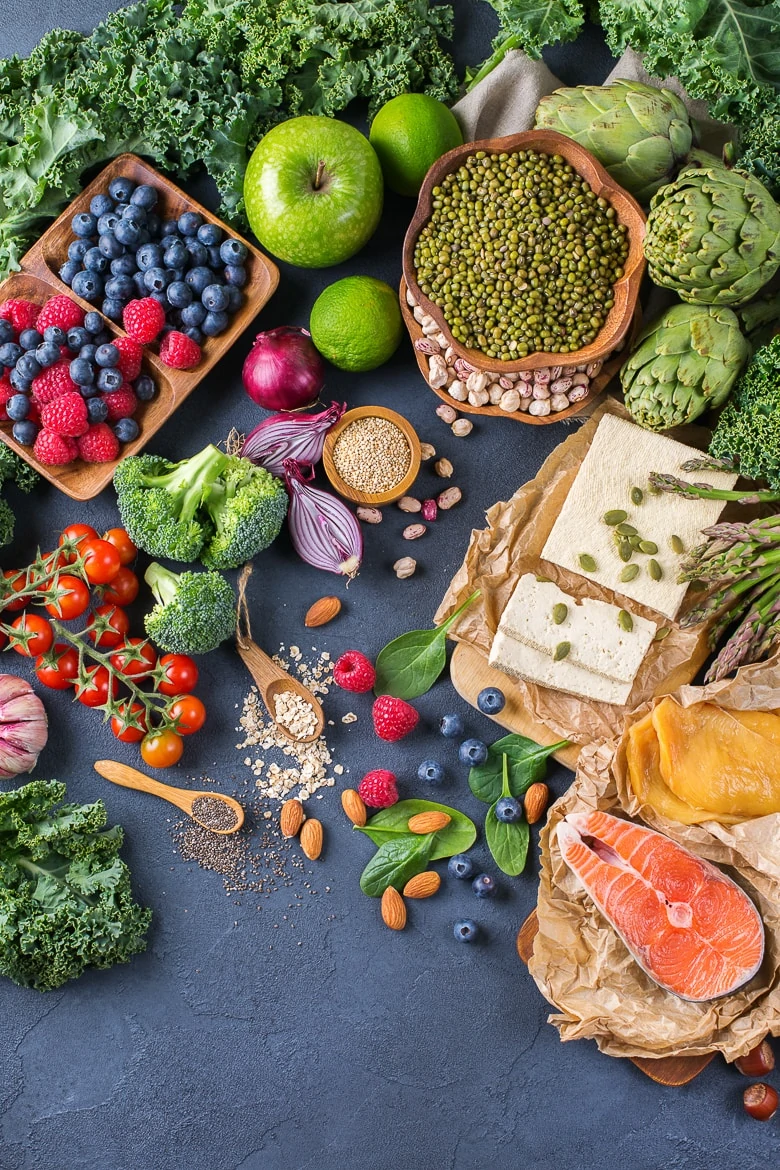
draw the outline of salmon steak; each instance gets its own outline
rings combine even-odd
[[[711,1000],[733,992],[756,975],[764,954],[764,930],[761,918],[749,897],[713,864],[701,859],[657,832],[597,810],[570,814],[557,825],[557,840],[562,858],[646,974],[658,985],[683,999],[699,1002]]]

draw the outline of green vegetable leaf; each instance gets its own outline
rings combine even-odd
[[[381,847],[389,841],[407,838],[415,838],[420,835],[410,833],[407,826],[410,817],[423,812],[439,811],[448,814],[451,818],[450,824],[434,833],[430,860],[442,859],[468,850],[476,838],[476,826],[466,815],[454,808],[434,802],[418,799],[400,801],[388,808],[381,810],[370,819],[366,826],[356,828]]]
[[[376,663],[376,680],[374,689],[376,695],[387,695],[406,700],[418,697],[428,691],[433,685],[446,665],[446,634],[466,607],[472,603],[478,595],[477,590],[441,625],[433,629],[411,631],[391,641],[380,651]]]
[[[498,15],[500,30],[493,42],[493,54],[478,68],[471,68],[466,71],[467,88],[471,89],[494,69],[512,49],[522,49],[532,59],[540,59],[544,46],[574,40],[582,27],[584,19],[584,4],[579,0],[488,0]]]
[[[516,876],[522,872],[526,864],[530,834],[529,827],[525,819],[512,823],[506,823],[498,820],[495,813],[496,802],[494,802],[488,811],[485,822],[485,837],[491,853],[498,867],[509,876]]]
[[[569,741],[563,740],[548,746],[539,745],[527,737],[515,734],[510,734],[490,745],[485,763],[471,769],[469,775],[469,785],[473,794],[485,803],[492,804],[502,795],[502,784],[503,756],[509,757],[509,795],[519,797],[535,782],[543,779],[546,773],[548,756],[566,746]]]
[[[361,876],[360,883],[361,890],[370,897],[380,897],[389,886],[393,886],[400,891],[409,879],[425,869],[430,858],[434,834],[408,834],[389,840],[382,844],[365,868]]]

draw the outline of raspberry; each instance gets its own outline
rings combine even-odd
[[[336,684],[345,690],[356,693],[363,693],[369,691],[373,687],[376,676],[374,667],[371,663],[360,651],[346,651],[336,662],[333,673]]]
[[[359,784],[358,791],[365,804],[377,808],[386,808],[396,803],[399,798],[396,783],[396,777],[392,772],[381,769],[376,769],[366,774]]]
[[[40,312],[40,306],[29,301],[21,299],[10,299],[0,303],[0,317],[10,320],[17,334],[28,328],[35,328]]]
[[[86,402],[79,393],[65,393],[42,407],[41,417],[44,428],[60,436],[75,437],[85,434],[89,426]]]
[[[130,385],[125,383],[117,391],[103,395],[108,408],[107,420],[114,423],[120,419],[132,417],[137,409],[138,401]]]
[[[161,361],[171,368],[183,370],[193,368],[201,361],[201,349],[199,345],[185,334],[173,329],[164,337],[160,347],[159,356]]]
[[[78,393],[78,388],[69,375],[69,360],[62,359],[53,366],[43,370],[32,382],[32,398],[41,406],[48,404],[61,395],[68,393]]]
[[[78,453],[84,461],[93,463],[112,462],[119,456],[119,442],[110,426],[106,423],[99,423],[89,427],[88,431],[78,439]]]
[[[375,700],[372,712],[375,732],[383,740],[393,742],[401,739],[414,729],[419,721],[419,714],[411,705],[402,700],[388,696],[382,696]]]
[[[5,407],[9,399],[17,393],[14,387],[12,386],[8,377],[4,375],[0,378],[0,421],[6,421],[8,416]]]
[[[71,438],[58,435],[51,431],[42,428],[36,437],[33,449],[33,453],[40,463],[53,466],[69,464],[78,456],[78,448],[76,442]]]
[[[49,299],[42,308],[36,322],[36,327],[41,334],[48,326],[58,326],[66,331],[72,328],[84,325],[85,311],[66,295],[58,295]]]
[[[113,339],[112,345],[120,352],[120,360],[118,364],[118,368],[127,382],[133,382],[140,374],[142,365],[143,347],[131,337],[120,336]]]
[[[157,338],[165,323],[165,312],[161,305],[151,297],[130,301],[124,308],[122,321],[125,329],[132,339],[144,344],[152,342]]]

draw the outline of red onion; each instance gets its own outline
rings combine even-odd
[[[276,414],[265,419],[250,433],[244,443],[241,454],[273,474],[284,478],[284,460],[291,459],[303,465],[314,465],[321,460],[324,446],[325,436],[340,418],[346,409],[346,405],[333,402],[327,409],[316,414]]]
[[[262,408],[280,411],[293,411],[311,406],[317,399],[325,381],[325,368],[324,361],[312,342],[308,331],[300,327],[283,326],[258,334],[244,363],[242,374],[244,388],[251,399]]]
[[[331,494],[311,486],[310,481],[314,476],[313,468],[307,476],[300,465],[293,460],[284,460],[284,475],[290,499],[287,520],[292,543],[300,558],[317,568],[354,578],[359,570],[363,549],[363,537],[357,519],[341,500]]]

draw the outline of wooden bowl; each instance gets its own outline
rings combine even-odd
[[[532,130],[501,138],[468,143],[444,154],[429,170],[422,184],[415,213],[406,234],[403,249],[403,273],[407,286],[417,303],[435,320],[457,354],[479,370],[495,370],[497,366],[509,373],[560,365],[580,365],[603,360],[616,349],[629,330],[634,315],[645,265],[643,246],[646,218],[638,202],[614,181],[590,152],[568,137],[550,130]],[[453,339],[441,310],[422,294],[417,284],[414,263],[414,251],[419,234],[432,216],[432,190],[449,174],[457,169],[467,157],[479,151],[490,153],[509,153],[528,149],[562,156],[590,185],[597,196],[605,198],[614,207],[620,223],[628,228],[629,252],[624,268],[624,274],[614,285],[614,304],[603,327],[593,342],[579,350],[568,353],[537,352],[513,361],[499,362],[478,350],[465,347]]]
[[[401,414],[381,406],[366,406],[348,410],[326,435],[323,454],[323,465],[330,483],[341,496],[355,503],[370,506],[381,506],[395,502],[407,493],[418,476],[421,462],[421,448],[419,439],[412,425]],[[334,464],[333,453],[338,438],[344,429],[354,421],[367,417],[375,417],[388,420],[402,431],[410,447],[411,459],[408,472],[400,482],[392,488],[382,493],[365,493],[355,488],[342,479]]]
[[[0,301],[12,297],[24,297],[41,304],[53,295],[66,294],[87,311],[98,311],[97,307],[76,296],[57,276],[59,268],[66,258],[68,245],[73,238],[70,225],[73,215],[88,209],[92,196],[105,190],[116,176],[130,177],[138,183],[149,183],[158,191],[158,209],[166,219],[188,210],[198,211],[206,221],[219,225],[228,236],[242,240],[248,251],[246,266],[248,275],[244,305],[232,317],[228,329],[218,337],[204,340],[202,361],[192,370],[178,371],[165,366],[151,348],[145,347],[144,368],[159,388],[151,401],[140,404],[136,417],[140,426],[139,437],[121,447],[120,459],[142,450],[171,414],[190,394],[249,325],[276,289],[279,278],[278,268],[255,247],[154,168],[133,154],[123,154],[115,159],[91,182],[22,258],[21,272],[13,274],[0,285]],[[45,478],[73,499],[86,500],[95,497],[110,482],[118,462],[91,464],[77,460],[63,467],[51,467],[40,464],[29,447],[22,447],[11,435],[12,422],[0,423],[0,437]],[[124,336],[124,329],[104,317],[106,328],[115,336]]]
[[[571,405],[567,409],[544,416],[534,416],[522,411],[506,412],[497,405],[489,404],[479,407],[453,399],[445,387],[431,387],[428,378],[428,357],[415,347],[414,351],[419,369],[428,386],[442,401],[451,406],[460,414],[469,414],[498,417],[533,425],[546,425],[566,420],[592,408],[595,400],[601,396],[620,369],[640,330],[642,322],[641,304],[637,301],[630,330],[622,347],[606,360],[599,373],[591,382],[589,395],[581,401]],[[402,315],[413,344],[424,336],[420,325],[415,319],[406,298],[406,283],[402,277],[400,287],[400,304]],[[494,360],[492,372],[500,372],[495,369],[497,364]]]

